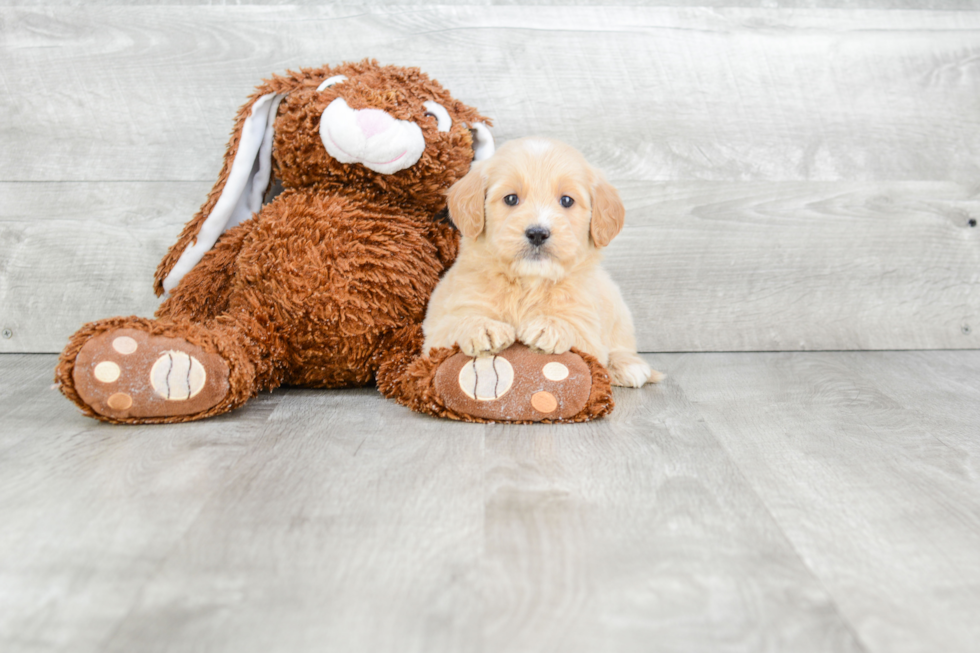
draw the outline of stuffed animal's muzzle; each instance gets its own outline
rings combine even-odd
[[[415,122],[396,119],[386,112],[376,109],[352,110],[342,98],[336,98],[323,112],[320,123],[320,135],[327,152],[334,158],[343,163],[358,163],[380,174],[390,174],[414,165],[419,159],[425,148],[425,141],[421,128]]]

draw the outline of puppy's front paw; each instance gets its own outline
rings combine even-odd
[[[472,318],[465,324],[461,325],[461,334],[457,339],[457,343],[464,354],[470,357],[477,357],[498,353],[513,344],[516,338],[514,326],[503,322],[486,318]]]
[[[575,333],[570,324],[563,320],[549,317],[539,317],[531,320],[521,325],[518,331],[518,338],[525,344],[534,349],[547,354],[561,354],[569,350],[575,344]]]

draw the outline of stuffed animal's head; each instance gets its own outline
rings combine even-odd
[[[454,99],[445,89],[418,69],[379,65],[373,60],[274,76],[258,87],[249,102],[241,108],[219,180],[204,207],[188,226],[157,272],[157,292],[169,291],[207,253],[223,232],[250,218],[261,209],[271,180],[278,177],[284,188],[330,188],[393,205],[412,206],[434,215],[445,209],[447,188],[466,175],[473,161],[488,158],[495,151],[487,120],[474,109]]]
[[[453,98],[444,88],[417,69],[378,65],[373,60],[311,70],[271,80],[287,86],[274,123],[273,170],[286,188],[337,182],[362,189],[407,196],[412,202],[438,212],[445,206],[445,190],[468,171],[472,161],[488,157],[493,151],[493,141],[484,118],[476,110]]]

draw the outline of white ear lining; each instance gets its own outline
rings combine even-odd
[[[474,161],[481,161],[489,158],[495,153],[495,143],[492,135],[488,127],[483,122],[469,123],[469,128],[473,136],[474,157]]]
[[[179,284],[184,275],[192,269],[214,245],[223,232],[247,219],[261,208],[263,199],[271,174],[271,158],[275,119],[279,103],[285,95],[272,93],[261,97],[253,104],[251,114],[245,121],[233,163],[221,195],[198,232],[196,241],[185,249],[163,283],[164,290],[168,293]]]
[[[329,87],[348,79],[346,75],[339,74],[341,75],[335,75],[325,80],[317,87],[316,91],[320,92]]]
[[[273,101],[269,109],[259,151],[254,161],[244,189],[233,211],[224,228],[222,233],[248,219],[261,209],[264,196],[270,180],[272,163],[271,158],[274,133],[274,122],[277,109],[282,96],[278,96]]]
[[[437,130],[440,132],[448,132],[452,125],[452,120],[447,110],[439,103],[432,101],[427,101],[422,104],[427,110],[427,112],[432,114],[437,120]]]

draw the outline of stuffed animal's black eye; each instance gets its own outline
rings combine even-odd
[[[574,203],[574,199],[569,196],[565,195],[560,198],[560,203],[562,207],[567,208],[571,207]]]
[[[519,202],[519,197],[515,194],[509,194],[503,198],[504,203],[510,206],[516,206]]]

